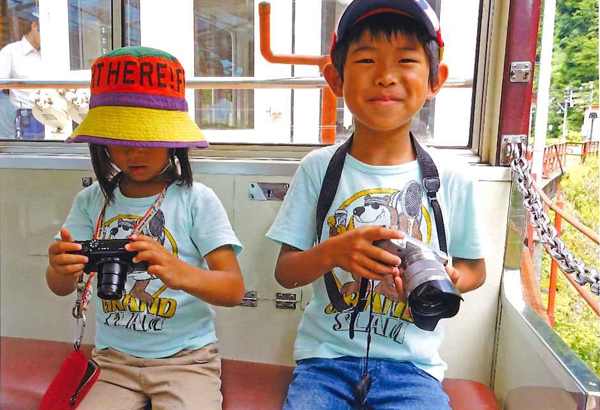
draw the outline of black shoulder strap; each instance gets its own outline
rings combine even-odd
[[[346,156],[352,144],[353,134],[347,141],[338,148],[331,159],[324,177],[319,196],[316,213],[317,243],[321,242],[322,231],[326,216],[336,194],[343,168]],[[343,312],[352,308],[344,300],[335,282],[332,272],[331,271],[324,274],[324,279],[327,293],[334,308],[339,312]]]
[[[333,202],[339,184],[346,156],[350,149],[353,138],[353,134],[349,139],[338,148],[330,161],[323,180],[319,196],[316,213],[317,223],[317,242],[320,242],[323,226],[327,213]]]
[[[423,186],[426,191],[430,203],[433,209],[436,228],[437,230],[439,245],[442,252],[447,253],[447,244],[442,212],[441,207],[437,199],[437,192],[441,185],[438,171],[431,157],[420,145],[411,132],[410,136],[413,147],[417,155],[417,159],[421,168],[424,177],[423,180]]]
[[[321,188],[317,205],[316,215],[317,243],[321,240],[322,231],[326,216],[336,194],[343,168],[346,156],[352,144],[353,135],[337,149],[329,163]],[[428,199],[433,209],[440,249],[447,254],[447,245],[442,213],[436,194],[440,187],[440,178],[436,167],[431,157],[420,145],[411,133],[410,138],[423,174],[423,186],[427,193]],[[326,290],[333,307],[339,312],[343,312],[353,309],[344,300],[336,284],[331,270],[324,275]],[[366,303],[367,279],[363,278],[361,282],[359,298],[353,312],[350,329],[350,337],[353,338],[354,332],[353,325],[359,311],[363,309]]]

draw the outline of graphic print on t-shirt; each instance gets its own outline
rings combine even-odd
[[[101,300],[104,313],[107,315],[104,321],[104,325],[124,327],[128,329],[142,331],[162,331],[165,321],[174,316],[177,309],[177,303],[175,299],[159,297],[168,288],[157,277],[148,273],[143,264],[137,264],[129,274],[126,283],[124,296],[119,300]],[[177,257],[177,245],[173,237],[165,227],[165,215],[160,209],[139,233],[151,237],[173,253]],[[117,239],[128,238],[141,216],[136,215],[118,214],[104,223],[103,227],[108,234],[106,239]]]
[[[363,226],[379,226],[400,230],[417,239],[429,244],[431,240],[432,225],[430,215],[423,203],[423,188],[419,182],[411,180],[401,189],[378,188],[360,191],[343,202],[327,220],[330,238]],[[412,319],[406,304],[399,300],[391,273],[375,284],[373,299],[373,320],[371,325],[373,334],[393,340],[398,343],[403,343],[404,328]],[[348,305],[353,306],[357,303],[361,280],[361,276],[342,271],[332,274],[339,291]],[[326,308],[324,314],[335,315],[333,331],[347,332],[349,328],[351,312],[338,312],[331,303]],[[355,332],[367,332],[368,316],[372,288],[367,289],[367,304],[356,320]]]

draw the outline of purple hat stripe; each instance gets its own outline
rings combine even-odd
[[[123,106],[143,108],[158,109],[173,111],[188,111],[187,101],[183,99],[165,96],[136,93],[104,93],[91,95],[89,108],[104,106]]]
[[[84,135],[79,135],[76,137],[77,142],[85,142],[106,145],[113,145],[135,147],[162,148],[181,148],[190,147],[205,148],[209,146],[209,144],[206,140],[200,141],[190,141],[186,142],[172,141],[138,141],[122,140]],[[68,142],[73,142],[71,137],[65,141]]]

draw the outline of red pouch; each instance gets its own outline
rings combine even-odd
[[[75,410],[87,394],[92,386],[97,380],[100,374],[100,369],[97,363],[92,360],[87,358],[84,352],[79,349],[71,352],[63,364],[59,372],[54,378],[45,393],[37,410]]]

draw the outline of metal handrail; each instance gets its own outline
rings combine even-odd
[[[269,78],[244,77],[195,77],[186,80],[186,89],[299,89],[322,88],[327,87],[327,83],[323,77],[301,77],[279,78],[267,79]],[[60,89],[64,88],[73,89],[89,88],[90,80],[73,80],[61,79],[57,80],[37,79],[0,79],[0,89]],[[446,81],[443,88],[471,88],[474,80],[470,79],[453,78]]]

